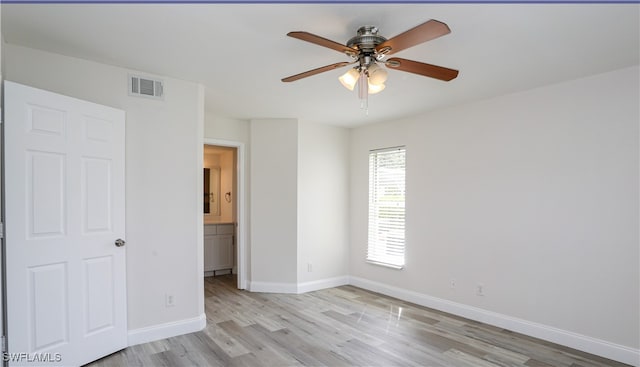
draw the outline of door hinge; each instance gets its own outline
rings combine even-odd
[[[0,222],[0,239],[3,239],[4,237],[4,226],[3,222]]]
[[[1,342],[0,340],[1,346],[1,352],[3,356],[8,352],[7,347],[7,340],[6,336],[2,335],[1,338]]]

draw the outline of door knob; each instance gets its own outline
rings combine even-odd
[[[116,241],[115,239],[115,245],[118,247],[122,247],[124,246],[126,242],[125,241],[121,239],[117,239]]]

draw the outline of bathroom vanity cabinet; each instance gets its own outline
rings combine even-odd
[[[214,277],[216,271],[227,270],[231,272],[234,265],[234,233],[235,225],[232,223],[224,223],[220,224],[205,224],[204,229],[204,269],[205,273],[213,272]]]

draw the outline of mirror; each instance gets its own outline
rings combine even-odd
[[[204,168],[204,214],[220,216],[220,167],[211,167],[209,168]]]

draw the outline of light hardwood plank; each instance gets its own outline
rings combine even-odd
[[[127,348],[88,365],[92,367],[135,366],[339,366],[517,367],[622,367],[627,365],[509,331],[350,286],[345,286],[298,295],[254,293],[235,289],[236,278],[232,275],[205,278],[205,311],[207,315],[207,327],[199,332]]]

